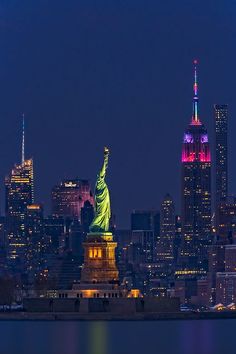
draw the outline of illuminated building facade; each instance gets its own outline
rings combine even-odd
[[[192,120],[184,135],[182,150],[182,196],[181,200],[182,206],[182,247],[181,251],[182,261],[189,264],[191,262],[201,268],[203,263],[207,257],[207,249],[211,236],[211,158],[207,130],[199,119],[197,69],[197,62],[194,60],[194,86],[193,113]]]
[[[225,271],[228,272],[236,272],[236,244],[232,244],[230,245],[226,245],[225,248]]]
[[[234,197],[227,197],[224,201],[222,200],[218,205],[217,216],[218,224],[217,235],[220,241],[225,243],[226,244],[235,242],[236,238],[236,198]]]
[[[214,107],[214,112],[215,134],[215,179],[216,177],[215,184],[215,205],[216,211],[220,202],[226,199],[228,192],[228,146],[227,142],[228,138],[227,136],[228,132],[228,105],[219,105],[215,104]]]
[[[209,272],[207,277],[209,293],[208,297],[210,305],[215,305],[221,303],[227,306],[236,300],[236,266],[235,262],[236,256],[236,245],[232,244],[228,245],[219,244],[217,245],[212,245],[209,250]]]
[[[208,294],[207,298],[207,305],[211,305],[211,306],[216,304],[216,276],[218,272],[224,272],[225,270],[225,247],[224,245],[219,243],[220,244],[214,244],[209,247],[208,254],[208,264],[207,283],[208,291],[207,289]]]
[[[154,260],[156,248],[156,241],[153,230],[134,230],[133,232],[132,230],[131,246],[129,246],[135,250],[136,250],[136,260],[134,260],[134,263],[136,263],[140,265],[140,263],[152,263]]]
[[[25,160],[25,148],[24,115],[22,116],[22,135],[21,164],[16,164],[9,175],[5,179],[5,204],[6,226],[6,230],[8,241],[8,258],[15,263],[24,263],[27,253],[28,242],[25,227],[25,220],[27,212],[27,206],[33,204],[34,200],[34,183],[33,162],[33,158]]]
[[[157,262],[165,262],[172,266],[174,258],[174,251],[175,229],[175,208],[173,200],[171,196],[168,193],[164,198],[161,204],[160,213],[160,236],[157,242]]]
[[[44,228],[43,209],[40,204],[30,204],[32,205],[27,205],[27,209],[26,213],[25,222],[26,234],[28,247],[27,248],[27,260],[28,270],[34,277],[44,266],[45,261],[46,245],[46,240],[44,232]]]
[[[0,217],[0,270],[1,268],[0,274],[2,274],[7,267],[6,256],[7,256],[6,252],[7,248],[7,244],[6,229],[6,221],[5,217],[1,216]]]
[[[72,179],[74,180],[63,180],[60,184],[55,186],[52,190],[51,198],[52,200],[52,215],[57,217],[61,216],[62,217],[69,217],[75,219],[81,220],[81,208],[84,207],[84,204],[87,200],[93,207],[94,201],[91,190],[90,184],[88,180]]]
[[[236,272],[220,272],[216,274],[216,304],[222,304],[226,306],[231,305],[229,304],[235,303],[236,295]]]
[[[33,163],[33,159],[23,160],[21,164],[15,165],[10,174],[5,178],[6,200],[6,204],[5,208],[6,214],[6,224],[8,239],[8,255],[11,260],[19,260],[24,258],[26,254],[27,244],[27,240],[25,226],[25,220],[27,212],[27,206],[33,204],[34,198],[34,186]]]
[[[180,215],[176,215],[175,218],[175,231],[174,248],[174,264],[177,265],[179,256],[179,252],[181,244],[182,232],[181,216]]]
[[[120,280],[124,278],[126,273],[128,262],[128,252],[129,248],[132,238],[132,234],[131,230],[127,229],[126,230],[116,229],[115,232],[115,239],[117,242],[117,260],[119,272]]]

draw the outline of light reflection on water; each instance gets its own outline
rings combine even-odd
[[[197,321],[170,321],[136,322],[73,322],[21,321],[4,321],[0,322],[0,354],[131,354],[129,353],[141,354],[235,354],[234,335],[236,324],[236,320],[199,320]]]
[[[91,322],[89,326],[89,336],[88,340],[89,348],[88,350],[89,354],[108,354],[108,345],[109,345],[107,333],[107,323],[105,322]]]

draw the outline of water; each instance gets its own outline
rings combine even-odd
[[[196,321],[170,321],[136,322],[63,322],[30,321],[26,322],[10,321],[0,321],[0,354],[132,354],[229,354],[236,354],[235,339],[236,320],[201,320]]]

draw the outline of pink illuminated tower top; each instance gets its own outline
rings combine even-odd
[[[191,122],[189,126],[184,135],[183,145],[182,152],[182,162],[209,162],[211,161],[207,130],[201,122],[199,118],[199,109],[198,88],[198,84],[197,67],[198,61],[194,59],[193,65],[194,63],[194,84],[193,88],[194,92],[193,103],[193,112]]]

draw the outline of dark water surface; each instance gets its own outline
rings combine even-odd
[[[70,322],[2,321],[0,323],[0,354],[132,354],[236,354],[236,320],[199,320],[197,321],[170,321],[136,322]]]

